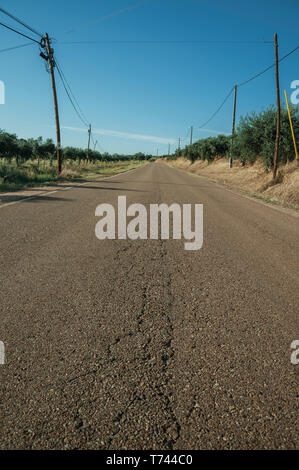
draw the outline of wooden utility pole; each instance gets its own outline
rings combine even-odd
[[[229,161],[229,167],[232,168],[233,164],[233,148],[235,132],[235,128],[236,112],[237,94],[237,85],[235,85],[234,88],[234,99],[233,112],[232,129],[231,148],[231,153]]]
[[[95,151],[98,141],[95,141],[94,146],[94,151]]]
[[[168,155],[170,155],[170,143],[168,143]]]
[[[54,50],[51,48],[48,34],[46,32],[45,37],[45,43],[48,56],[47,58],[48,60],[50,70],[52,85],[54,102],[55,116],[56,123],[57,145],[57,160],[58,176],[60,175],[62,168],[62,164],[61,141],[61,136],[60,129],[59,114],[57,96],[55,79],[54,70],[55,66],[55,62],[53,56]]]
[[[275,181],[276,179],[278,167],[279,148],[280,136],[280,97],[279,74],[279,70],[278,47],[278,41],[277,34],[276,32],[274,36],[275,52],[275,71],[276,81],[277,103],[277,126],[276,135],[275,150],[273,164],[273,180]]]
[[[179,138],[178,141],[178,149],[180,152],[181,144],[181,138]]]
[[[191,126],[190,142],[190,145],[192,145],[193,141],[193,126]]]
[[[88,134],[88,145],[86,157],[87,157],[87,162],[89,158],[90,143],[91,135],[91,125],[89,125]]]

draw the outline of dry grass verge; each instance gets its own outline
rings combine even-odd
[[[209,164],[205,161],[198,160],[192,164],[188,159],[182,158],[166,162],[172,166],[189,172],[207,178],[231,188],[241,190],[254,197],[259,197],[263,199],[267,202],[276,203],[299,210],[299,169],[295,161],[280,167],[276,184],[272,184],[272,173],[265,171],[264,167],[260,161],[255,162],[252,166],[241,166],[239,161],[234,161],[234,167],[230,170],[227,159],[221,158]]]

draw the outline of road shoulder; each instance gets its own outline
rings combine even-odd
[[[201,179],[222,189],[228,191],[241,197],[245,198],[262,205],[295,217],[299,218],[299,210],[289,207],[285,207],[282,202],[276,201],[270,201],[266,200],[258,194],[254,193],[249,193],[243,190],[235,188],[230,187],[230,186],[207,177],[194,173],[192,173],[187,170],[175,167],[168,163],[164,163],[169,167],[173,169],[188,175]]]

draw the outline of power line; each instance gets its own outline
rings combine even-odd
[[[186,137],[188,137],[190,132],[190,128],[188,128],[187,132],[184,138],[182,139],[184,140],[188,138]]]
[[[0,22],[0,25],[20,35],[38,44],[40,44],[40,41],[38,41],[24,34],[5,24]]]
[[[55,64],[57,68],[58,73],[61,79],[63,86],[70,101],[77,115],[83,124],[87,127],[89,127],[89,126],[88,122],[83,113],[71,89],[67,81],[66,80],[64,75],[60,68],[59,63],[58,65],[57,60],[55,57]],[[74,102],[75,101],[77,105],[77,108]]]
[[[72,96],[73,99],[76,104],[81,115],[87,123],[88,123],[88,120],[82,110],[82,109],[79,104],[78,101],[75,96],[65,76],[65,75],[62,70],[60,65],[58,63],[56,58],[55,57],[55,62],[58,67],[59,67],[61,74],[62,75],[65,82],[68,87],[69,91]],[[88,127],[89,124],[87,124]]]
[[[63,45],[70,44],[74,45],[87,44],[113,44],[113,43],[118,44],[179,44],[273,44],[273,41],[235,41],[215,40],[211,41],[205,40],[97,40],[95,41],[64,41],[59,43]]]
[[[182,142],[186,140],[187,140],[188,137],[190,132],[190,128],[188,128],[188,130],[185,136],[186,137],[181,138],[180,141]]]
[[[41,37],[42,39],[43,35],[28,25],[24,22],[13,15],[2,8],[0,6],[0,11],[2,12],[20,24],[28,29],[32,32]]]
[[[33,45],[33,43],[31,42],[29,43],[28,43],[12,47],[0,50],[0,53],[9,51],[14,50],[20,48],[27,47],[25,46]]]
[[[72,98],[69,91],[68,90],[63,78],[63,77],[60,70],[58,66],[57,65],[57,69],[62,82],[63,86],[70,101],[77,115],[83,124],[87,127],[89,127],[88,126],[87,122],[83,119],[80,113],[76,107]]]
[[[159,44],[163,43],[168,44],[188,44],[192,43],[197,44],[273,44],[273,41],[242,41],[214,40],[210,41],[206,40],[185,40],[183,41],[177,40],[102,40],[100,41],[83,41],[63,42],[59,44],[75,44],[118,43],[125,43],[132,44],[136,43],[145,44]],[[0,22],[0,25],[28,39],[32,42],[0,50],[0,53],[32,45],[33,42],[42,45],[43,35],[28,25],[24,22],[0,7],[0,11],[8,16],[41,38],[40,42],[15,29],[5,24]],[[81,108],[55,57],[55,63],[64,88],[71,103],[76,113],[81,121],[85,126],[89,127],[88,121]],[[221,104],[208,120],[201,126],[195,129],[199,130],[206,126],[220,111],[231,95],[234,89],[234,86]],[[261,72],[253,76],[247,80],[235,86],[239,87],[244,86],[264,74],[276,66],[272,64]],[[299,45],[280,59],[278,62],[281,62],[299,49]],[[119,10],[116,14],[118,14],[148,2],[146,1],[123,10]],[[179,141],[184,141],[188,137],[190,129],[183,139]],[[108,16],[114,16],[114,14]],[[93,142],[93,136],[91,136]]]
[[[255,75],[249,79],[237,85],[239,87],[241,87],[249,83],[265,73],[271,69],[276,65],[274,64],[272,64],[272,65],[266,68],[266,69],[259,73]]]
[[[279,62],[281,62],[287,58],[289,56],[299,49],[299,46],[298,46],[292,50],[280,59]]]
[[[201,129],[207,125],[218,113],[222,108],[228,99],[231,95],[234,89],[235,88],[232,88],[222,103],[213,114],[204,124],[197,128],[196,128],[197,130]]]
[[[268,67],[261,72],[255,75],[249,79],[237,85],[239,87],[243,86],[257,78],[265,73],[275,67],[275,64],[272,64],[272,65]],[[279,60],[279,63],[286,59],[288,57],[292,54],[299,49],[299,46],[298,46],[284,56]]]
[[[228,94],[222,103],[212,116],[201,126],[199,128],[195,128],[198,130],[201,129],[207,125],[218,113],[222,108],[226,102],[233,92],[234,91],[234,87],[233,87]],[[237,87],[240,87],[245,85],[254,80],[268,71],[274,67],[275,67],[275,64],[272,64],[272,65],[268,67],[261,72],[255,75],[249,79],[237,85]],[[298,46],[292,50],[282,57],[279,61],[280,63],[292,54],[299,49],[299,46]]]
[[[71,42],[67,43],[67,42],[60,44],[65,44],[104,43],[188,43],[192,42],[197,43],[245,43],[244,41],[240,42],[241,41],[90,41],[86,41],[84,42]],[[221,104],[208,120],[201,126],[195,129],[200,130],[207,125],[220,111],[231,95],[234,90],[234,86],[225,98]],[[243,86],[254,80],[268,71],[273,68],[276,64],[272,64],[272,65],[268,67],[261,72],[255,75],[249,79],[237,85],[237,87]],[[281,62],[292,54],[299,49],[299,46],[295,48],[280,59],[279,62]],[[264,44],[273,44],[273,41],[263,41]],[[189,129],[187,135],[180,140],[185,141],[189,133]],[[256,42],[250,42],[253,43],[258,43]]]

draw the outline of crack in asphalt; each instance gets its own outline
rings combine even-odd
[[[233,449],[292,449],[298,447],[298,410],[297,373],[290,361],[289,349],[298,325],[298,292],[293,288],[297,270],[294,248],[298,245],[297,220],[283,213],[273,218],[273,211],[207,183],[171,169],[161,163],[155,163],[138,170],[132,176],[115,178],[131,191],[127,193],[127,203],[203,203],[205,207],[204,247],[196,252],[184,252],[183,242],[178,240],[97,240],[94,233],[96,205],[100,202],[117,203],[117,192],[74,189],[63,194],[68,203],[56,200],[15,205],[4,210],[1,220],[1,309],[0,338],[7,347],[7,363],[0,368],[1,420],[1,447],[8,449],[102,449],[110,450]],[[149,192],[137,192],[146,184]]]

